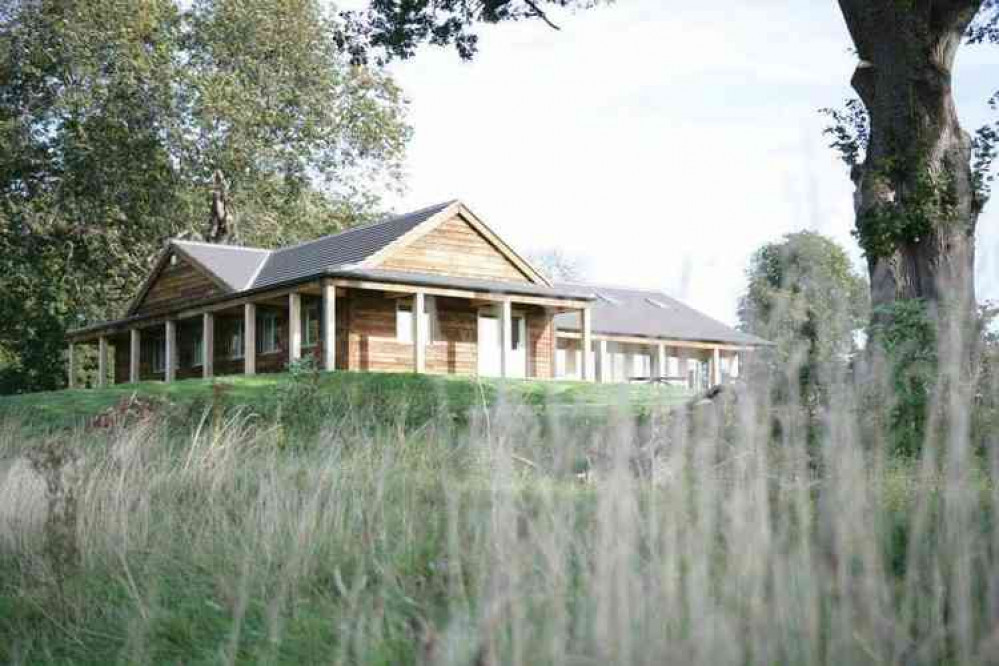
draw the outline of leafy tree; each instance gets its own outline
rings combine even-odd
[[[268,246],[314,236],[369,217],[377,210],[379,193],[400,183],[402,153],[409,136],[400,91],[381,69],[352,65],[336,43],[334,25],[318,0],[198,0],[192,4],[150,0],[125,6],[118,0],[71,3],[48,0],[0,0],[0,346],[7,354],[0,372],[0,391],[33,390],[61,386],[63,337],[67,328],[119,315],[166,238],[177,235],[199,236],[207,226],[215,173],[221,174],[236,240]]]
[[[357,60],[366,60],[373,52],[380,57],[410,58],[421,43],[426,42],[438,45],[453,45],[463,59],[471,59],[477,51],[479,39],[474,29],[478,23],[490,24],[529,19],[541,20],[553,28],[558,28],[549,18],[546,11],[551,8],[586,8],[596,5],[599,0],[407,0],[372,0],[365,11],[344,12],[345,22],[337,36]]]
[[[776,343],[772,359],[780,369],[793,369],[788,379],[799,386],[799,396],[806,405],[815,408],[823,400],[829,381],[842,376],[855,349],[855,332],[865,326],[869,314],[866,282],[852,267],[845,251],[832,240],[814,232],[806,231],[787,234],[780,241],[764,245],[754,253],[747,271],[748,285],[740,300],[738,312],[741,329]],[[792,386],[780,384],[786,398]]]

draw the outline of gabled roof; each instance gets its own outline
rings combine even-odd
[[[249,288],[253,283],[258,273],[272,252],[264,249],[202,242],[174,240],[170,243],[182,254],[209,271],[223,282],[233,291],[241,291]]]
[[[370,225],[349,229],[343,232],[272,252],[253,284],[254,288],[269,286],[319,273],[329,268],[360,263],[456,203],[449,201],[384,220]]]
[[[433,230],[439,224],[459,214],[533,283],[551,286],[546,278],[504,242],[459,201],[451,200],[405,214],[388,218],[370,225],[354,228],[315,240],[271,252],[252,285],[253,288],[262,288],[300,279],[328,270],[349,267],[373,269],[394,252]]]
[[[551,288],[551,282],[521,257],[459,201],[451,200],[408,213],[289,247],[272,250],[258,248],[180,240],[171,240],[158,260],[154,269],[127,312],[133,315],[171,254],[177,252],[226,292],[257,290],[344,270],[377,270],[383,260],[455,215],[459,215],[522,272],[531,284]]]
[[[756,346],[770,345],[768,341],[739,331],[700,312],[661,292],[656,291],[586,284],[564,283],[556,286],[586,289],[597,296],[592,308],[592,331],[597,334],[725,343]],[[556,315],[556,327],[560,330],[579,330],[579,317],[574,313]]]

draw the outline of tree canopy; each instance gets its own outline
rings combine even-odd
[[[815,232],[803,231],[786,235],[780,241],[765,244],[754,253],[747,271],[747,287],[739,302],[738,314],[742,330],[775,342],[774,359],[782,368],[800,369],[798,380],[805,398],[812,401],[820,397],[821,387],[845,368],[855,347],[854,333],[866,326],[869,310],[868,288],[865,280],[855,272],[844,249],[832,240]]]
[[[49,389],[61,384],[62,336],[67,328],[118,315],[168,236],[200,236],[207,226],[215,173],[224,176],[237,242],[269,246],[311,237],[369,218],[377,211],[381,194],[400,184],[403,153],[410,134],[400,90],[382,69],[352,64],[336,39],[336,25],[319,0],[196,0],[192,3],[144,0],[125,9],[115,0],[68,3],[55,0],[3,0],[0,10],[0,353],[0,391]]]

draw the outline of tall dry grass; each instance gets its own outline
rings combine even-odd
[[[30,436],[13,423],[0,425],[0,447],[10,462],[0,485],[0,662],[19,664],[91,663],[502,664],[969,664],[999,662],[999,529],[997,522],[996,459],[972,423],[975,388],[945,364],[934,390],[930,430],[920,455],[906,459],[888,454],[885,425],[891,404],[869,398],[878,383],[839,377],[820,413],[791,402],[775,405],[765,377],[715,403],[634,420],[623,403],[603,418],[539,417],[512,401],[476,411],[467,428],[434,419],[416,429],[368,423],[352,414],[326,413],[314,442],[289,448],[285,431],[244,411],[212,412],[184,431],[157,417],[99,431]],[[65,480],[75,491],[72,538],[47,529],[53,497],[43,475],[23,454],[36,447],[54,447],[66,457]],[[70,539],[77,559],[60,562],[52,539]]]

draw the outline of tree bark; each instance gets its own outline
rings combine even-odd
[[[949,301],[962,306],[974,305],[974,234],[981,205],[970,167],[971,139],[959,123],[952,95],[951,77],[955,56],[968,26],[983,0],[838,0],[861,61],[851,81],[869,112],[871,132],[865,162],[854,172],[857,232],[868,259],[873,307],[886,306],[903,299],[923,299],[933,308]]]

